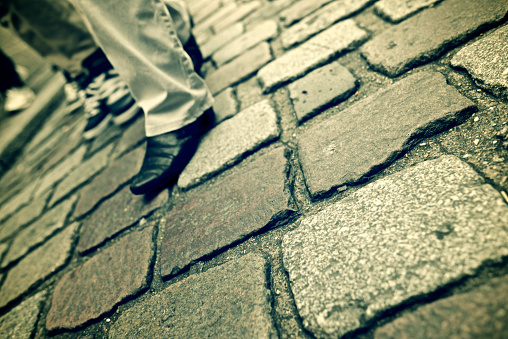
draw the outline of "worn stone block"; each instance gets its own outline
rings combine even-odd
[[[210,131],[202,138],[195,155],[181,174],[178,181],[178,186],[186,189],[198,184],[224,169],[233,165],[242,159],[245,154],[256,150],[265,144],[279,137],[280,130],[277,124],[277,115],[267,99],[240,112],[232,118],[225,121]]]
[[[369,184],[348,197],[301,221],[301,225],[283,238],[283,261],[288,273],[297,308],[306,329],[319,338],[338,337],[362,327],[388,310],[425,295],[474,273],[486,262],[499,261],[508,254],[508,229],[508,207],[499,193],[465,163],[452,156],[445,156],[424,162]]]
[[[241,5],[231,13],[225,17],[221,20],[215,23],[212,27],[213,31],[216,33],[241,20],[246,17],[262,5],[261,1],[251,1]]]
[[[206,41],[200,48],[202,54],[204,59],[206,59],[212,55],[216,51],[229,42],[243,33],[245,29],[243,23],[236,23],[227,28],[223,30]]]
[[[211,26],[230,15],[235,11],[238,6],[236,3],[232,2],[221,7],[211,15],[206,18],[196,25],[193,29],[193,34],[199,35],[203,32],[210,29]]]
[[[164,237],[161,248],[161,273],[164,277],[175,275],[194,261],[245,238],[251,234],[262,229],[271,221],[276,220],[278,215],[285,215],[289,212],[288,202],[290,197],[284,186],[286,178],[286,162],[283,149],[276,149],[253,162],[241,170],[219,180],[206,189],[189,192],[189,196],[186,201],[174,207],[168,216]]]
[[[262,86],[265,93],[271,92],[276,88],[288,82],[298,78],[304,75],[315,68],[328,62],[330,59],[339,54],[357,47],[367,38],[367,33],[358,27],[353,20],[346,20],[333,26],[301,45],[278,58],[259,70],[257,76]]]
[[[2,205],[0,209],[0,220],[4,219],[11,215],[15,212],[20,208],[24,206],[31,201],[31,199],[37,186],[35,185],[29,185],[9,199],[5,201]]]
[[[492,0],[479,1],[475,0],[447,0],[438,6],[430,8],[399,24],[381,33],[365,44],[361,49],[363,55],[374,69],[392,77],[398,76],[409,69],[435,59],[445,51],[463,42],[483,27],[499,22],[504,18],[508,10],[508,3],[504,1]]]
[[[266,274],[267,267],[264,259],[260,255],[249,254],[241,258],[210,269],[204,273],[192,275],[185,279],[170,286],[158,294],[154,295],[144,303],[137,305],[123,313],[111,328],[110,337],[137,338],[171,337],[192,338],[220,337],[225,338],[270,338],[278,336],[271,317],[270,292],[267,287]]]
[[[148,215],[156,209],[168,202],[169,195],[167,190],[163,190],[156,196],[137,196],[132,194],[127,186],[126,187],[103,203],[92,213],[90,217],[83,221],[80,237],[77,250],[82,253],[95,248],[101,245],[107,240],[111,238]]]
[[[46,318],[46,326],[47,330],[64,329],[71,329],[87,323],[100,317],[127,298],[135,295],[148,288],[148,275],[154,253],[153,232],[153,226],[140,231],[129,234],[110,247],[102,251],[74,270],[64,275],[55,288],[53,295],[51,307]]]
[[[17,306],[0,318],[0,337],[5,338],[30,338],[35,327],[41,307],[42,302],[45,298],[47,292],[43,291],[38,293]]]
[[[294,2],[294,4],[280,12],[279,16],[283,23],[287,27],[298,21],[321,7],[332,1],[333,0],[316,0],[312,1],[298,1]]]
[[[29,254],[9,271],[0,291],[0,307],[4,307],[55,272],[63,266],[69,258],[73,239],[78,224],[72,224],[64,230],[56,235],[40,247]]]
[[[342,111],[325,121],[306,130],[299,135],[299,156],[306,183],[311,195],[315,197],[336,187],[355,184],[394,161],[402,152],[411,148],[422,139],[439,133],[465,120],[475,109],[475,105],[468,99],[463,96],[453,87],[448,85],[443,75],[433,72],[422,72],[410,76],[380,91]]]
[[[507,51],[508,41],[508,26],[503,26],[487,36],[466,47],[462,48],[453,58],[451,62],[452,66],[463,68],[471,75],[477,85],[498,96],[508,100],[508,55]]]
[[[260,68],[273,59],[272,58],[269,43],[263,42],[257,46],[249,50],[245,53],[231,62],[221,67],[216,71],[205,77],[205,79],[212,93],[216,94],[224,89],[233,85],[245,79],[254,73]]]
[[[318,10],[312,14],[307,16],[301,21],[290,27],[281,34],[281,39],[282,45],[286,50],[306,40],[310,37],[320,32],[336,22],[361,10],[373,2],[372,0],[337,0],[339,1],[334,1]]]
[[[131,125],[125,130],[122,136],[115,147],[114,152],[112,158],[116,158],[119,156],[123,155],[123,154],[144,141],[146,136],[145,131],[145,119],[138,119]]]
[[[381,0],[376,3],[375,8],[376,12],[382,17],[387,19],[392,22],[396,23],[402,21],[423,8],[431,6],[442,0]]]
[[[213,109],[215,113],[215,123],[218,124],[223,121],[234,116],[237,112],[237,103],[235,98],[234,93],[232,88],[228,88],[220,93],[215,97],[215,101],[213,105]]]
[[[316,114],[319,110],[328,105],[331,105],[344,100],[352,94],[357,89],[357,79],[344,67],[336,62],[313,71],[304,77],[288,85],[290,93],[290,97],[293,103],[295,111],[299,121],[304,120]]]

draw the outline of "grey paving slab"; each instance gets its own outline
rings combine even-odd
[[[286,27],[291,25],[296,22],[300,20],[309,14],[318,9],[322,6],[332,1],[333,0],[315,0],[313,1],[295,1],[294,4],[280,12],[279,16],[282,21]]]
[[[45,213],[41,218],[19,232],[11,245],[9,250],[3,260],[2,267],[5,267],[27,253],[33,247],[42,243],[55,232],[63,228],[66,220],[77,198],[76,196],[72,196],[72,197],[64,201]]]
[[[28,205],[20,209],[8,219],[1,224],[0,229],[0,240],[6,239],[16,232],[19,228],[32,221],[40,216],[45,206],[49,196],[50,192],[48,192],[44,195],[31,201]]]
[[[375,5],[375,9],[378,14],[384,18],[394,23],[399,22],[407,18],[418,11],[422,9],[433,5],[442,0],[380,0]]]
[[[283,261],[288,273],[297,308],[306,329],[319,338],[338,337],[362,327],[381,314],[414,298],[418,298],[474,273],[484,262],[499,261],[508,254],[508,228],[508,208],[500,194],[465,163],[453,156],[444,156],[437,159],[421,163],[367,185],[346,198],[303,220],[297,229],[288,233],[283,240]]]
[[[320,32],[336,22],[361,10],[373,2],[372,0],[337,0],[339,1],[334,1],[302,19],[301,21],[290,27],[281,34],[281,39],[282,45],[286,50],[306,40],[310,37]]]
[[[476,0],[447,0],[439,5],[428,9],[385,31],[378,35],[361,47],[362,53],[372,67],[376,70],[393,77],[397,76],[414,67],[435,59],[448,49],[456,46],[487,25],[493,24],[501,21],[508,11],[508,2],[500,0],[486,0],[480,2]]]
[[[346,99],[356,90],[358,82],[354,76],[343,66],[335,62],[315,70],[304,77],[288,85],[292,102],[299,121],[306,119],[319,112],[323,107],[337,103]]]
[[[0,307],[3,307],[20,296],[58,270],[66,263],[70,256],[73,238],[78,225],[72,224],[52,238],[40,247],[29,254],[8,272],[5,280],[0,290]]]
[[[245,32],[245,33],[234,39],[229,43],[222,47],[213,54],[212,58],[218,66],[220,66],[239,56],[247,50],[253,47],[263,41],[267,41],[276,37],[278,33],[278,26],[276,22],[272,20],[267,20],[252,28]]]
[[[196,185],[222,170],[231,166],[240,161],[246,153],[254,151],[258,149],[263,145],[279,137],[280,130],[277,124],[277,115],[268,100],[264,100],[240,112],[232,118],[225,121],[213,129],[202,138],[195,155],[181,174],[178,181],[178,186],[182,188],[189,188]]]
[[[453,58],[451,62],[452,66],[466,69],[472,77],[477,85],[504,99],[508,99],[508,26],[503,26],[487,36],[460,50]]]
[[[42,302],[45,298],[46,292],[44,291],[38,293],[17,306],[0,318],[0,337],[5,338],[17,338],[21,339],[30,338],[35,329],[35,327],[41,307]]]
[[[263,95],[262,90],[256,77],[252,78],[239,84],[236,88],[236,96],[240,104],[240,111],[267,98]]]
[[[193,33],[196,35],[200,35],[204,31],[208,30],[212,26],[235,11],[238,6],[236,3],[232,2],[221,7],[211,15],[196,25],[193,29]]]
[[[444,338],[461,338],[465,339],[484,338],[500,339],[508,337],[508,278],[505,276],[501,278],[494,278],[487,284],[468,292],[443,299],[421,307],[376,330],[374,337],[378,339],[399,338],[431,339]]]
[[[69,173],[56,187],[53,195],[50,201],[49,206],[54,205],[59,200],[84,183],[96,174],[106,166],[114,145],[110,145],[105,148],[91,157]]]
[[[35,193],[36,197],[40,196],[44,193],[57,182],[67,175],[75,168],[80,164],[86,152],[86,147],[82,146],[70,155],[42,177],[41,182],[38,187]]]
[[[229,42],[243,33],[245,29],[244,25],[241,23],[236,23],[218,33],[204,43],[200,48],[203,58],[207,59],[209,57],[216,51]]]
[[[149,227],[140,231],[129,234],[113,245],[94,256],[77,268],[63,276],[55,288],[52,299],[51,306],[46,319],[46,326],[47,330],[64,329],[71,329],[98,318],[129,297],[133,296],[148,288],[148,276],[154,253],[153,232],[153,227]]]
[[[234,92],[232,88],[228,88],[223,91],[215,97],[215,101],[213,105],[213,109],[215,113],[215,123],[218,124],[223,121],[235,115],[238,111],[237,107],[238,105],[235,98]]]
[[[228,15],[221,20],[215,23],[212,28],[215,33],[219,32],[224,29],[248,16],[250,14],[257,9],[262,5],[261,1],[251,1],[240,5],[239,4],[238,8]]]
[[[120,156],[125,152],[131,149],[145,140],[145,119],[139,119],[128,127],[123,133],[121,138],[114,149],[113,158]]]
[[[5,218],[12,214],[21,207],[29,203],[33,195],[33,194],[37,187],[36,185],[28,185],[19,192],[3,203],[0,209],[0,220]]]
[[[169,196],[168,191],[164,190],[154,197],[142,196],[138,196],[134,195],[130,192],[129,187],[126,187],[103,203],[94,211],[90,217],[84,220],[81,228],[79,241],[77,249],[81,253],[88,251],[101,245],[107,240],[113,237],[163,205],[168,202]]]
[[[126,183],[138,173],[144,159],[145,149],[140,146],[112,162],[105,170],[98,175],[85,187],[81,191],[79,199],[74,212],[75,217],[83,215],[89,211],[95,206],[104,198],[116,191],[121,185]]]
[[[335,115],[327,120],[304,131],[298,137],[299,156],[307,187],[312,196],[316,197],[336,187],[355,184],[381,168],[393,162],[403,151],[408,150],[424,138],[437,134],[465,120],[475,109],[475,105],[468,99],[460,94],[454,87],[447,85],[445,77],[437,72],[422,72],[410,76],[372,95]]]
[[[260,255],[248,254],[241,258],[210,269],[204,273],[192,275],[181,281],[171,285],[166,289],[150,298],[146,302],[139,304],[124,312],[112,326],[109,337],[114,338],[125,337],[147,338],[162,337],[197,338],[219,337],[224,338],[276,338],[277,334],[271,315],[270,292],[267,287],[266,274],[267,268],[265,260]]]
[[[216,71],[205,77],[205,79],[212,93],[216,94],[225,89],[247,78],[263,66],[272,60],[271,50],[269,44],[265,42],[262,42],[239,57],[227,64],[222,66]]]
[[[309,40],[305,43],[286,53],[259,70],[257,76],[262,86],[265,93],[270,92],[276,88],[286,83],[304,75],[315,68],[328,62],[330,59],[339,54],[358,47],[367,37],[367,33],[356,25],[354,21],[350,19],[336,24]]]
[[[163,277],[175,275],[194,261],[245,238],[251,234],[262,229],[271,221],[277,222],[278,216],[287,214],[289,210],[288,203],[290,196],[283,186],[286,179],[286,160],[284,156],[284,150],[280,148],[269,153],[251,163],[242,170],[223,178],[204,190],[197,190],[189,192],[190,196],[185,201],[174,207],[168,216],[160,254],[161,268],[161,273]]]

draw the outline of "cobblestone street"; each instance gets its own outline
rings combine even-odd
[[[134,196],[128,185],[141,166],[145,149],[143,116],[123,128],[112,124],[92,142],[81,138],[86,119],[82,110],[69,115],[62,94],[44,117],[33,107],[20,113],[38,127],[17,131],[9,117],[0,120],[1,139],[0,214],[0,338],[508,338],[508,1],[498,0],[187,0],[194,22],[193,33],[206,60],[201,71],[215,98],[216,126],[201,139],[197,152],[174,185],[153,196]],[[39,101],[53,96],[64,83],[54,76],[39,94]]]

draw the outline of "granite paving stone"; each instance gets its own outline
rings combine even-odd
[[[215,123],[218,124],[223,121],[234,116],[237,112],[237,103],[235,97],[234,92],[232,88],[228,88],[223,91],[215,97],[215,101],[213,105],[213,109],[215,113]]]
[[[241,20],[246,17],[262,5],[261,1],[251,1],[241,5],[231,13],[225,17],[221,20],[213,24],[212,28],[215,33],[217,33],[235,23]]]
[[[38,293],[17,306],[0,318],[0,337],[5,338],[30,338],[35,329],[35,327],[41,307],[42,302],[45,298],[46,292],[44,291]]]
[[[260,68],[272,60],[272,57],[269,44],[265,42],[262,42],[239,57],[227,64],[222,66],[216,71],[205,77],[205,79],[212,93],[216,94],[228,87],[229,87],[247,78],[254,73]]]
[[[15,212],[21,207],[29,203],[37,186],[35,185],[27,185],[27,186],[8,200],[1,205],[0,210],[0,220],[4,219],[9,216]]]
[[[202,54],[204,59],[206,59],[212,55],[216,51],[229,42],[243,33],[245,29],[244,25],[241,23],[236,23],[218,33],[204,43],[200,48]]]
[[[81,192],[74,214],[75,217],[81,216],[91,210],[101,200],[114,192],[118,187],[127,182],[138,173],[144,159],[145,149],[142,147],[138,147],[113,162],[101,173],[92,180]]]
[[[13,241],[2,263],[2,268],[26,254],[32,248],[42,243],[43,242],[54,233],[64,227],[65,221],[76,201],[77,196],[72,196],[72,197],[64,201],[47,212],[39,219],[19,232]]]
[[[437,3],[442,0],[379,0],[375,5],[375,9],[378,14],[384,18],[394,23],[399,22],[407,18],[422,9],[433,5]]]
[[[453,58],[451,62],[452,66],[466,69],[472,77],[477,85],[504,99],[508,99],[508,26],[503,26],[487,36],[472,44],[461,49]]]
[[[297,308],[305,328],[318,338],[338,337],[367,325],[386,311],[437,290],[473,274],[486,262],[498,262],[508,254],[508,207],[498,192],[484,181],[470,166],[453,156],[444,156],[405,169],[368,185],[317,213],[302,220],[298,228],[283,237],[283,262],[288,273]]]
[[[131,149],[142,142],[145,138],[145,119],[139,119],[136,121],[125,130],[121,138],[116,146],[113,154],[113,158],[123,155],[123,153]]]
[[[268,153],[251,163],[241,170],[219,180],[206,189],[190,191],[190,197],[172,209],[167,218],[164,237],[161,247],[161,274],[165,277],[174,275],[196,260],[243,239],[253,233],[262,229],[271,221],[276,222],[290,212],[288,205],[290,197],[284,186],[287,171],[283,148],[279,148]]]
[[[47,190],[57,182],[70,173],[70,171],[77,167],[81,162],[86,152],[86,147],[82,146],[70,155],[42,177],[41,182],[36,191],[34,196],[38,197],[45,193]]]
[[[242,54],[247,50],[253,47],[263,41],[267,41],[276,37],[278,33],[278,26],[276,22],[272,20],[267,20],[252,28],[215,52],[212,58],[219,67]]]
[[[90,250],[99,246],[107,240],[124,230],[166,203],[169,198],[169,194],[167,190],[163,190],[156,196],[138,196],[134,195],[130,192],[129,187],[126,187],[104,202],[92,213],[90,217],[84,220],[81,228],[80,237],[77,249],[80,253]]]
[[[43,211],[48,198],[50,192],[47,192],[46,195],[33,200],[27,205],[19,210],[8,219],[1,224],[0,229],[0,240],[6,239],[16,232],[19,228],[32,221],[39,217]]]
[[[508,2],[501,0],[487,0],[483,1],[471,0],[446,0],[441,4],[423,11],[397,25],[385,30],[361,47],[362,54],[374,69],[392,77],[397,76],[418,65],[434,60],[447,50],[458,45],[486,26],[499,22],[503,19],[508,11]]]
[[[74,223],[63,230],[37,249],[30,253],[8,272],[5,280],[0,290],[0,308],[4,307],[17,298],[61,268],[66,263],[70,256],[73,238],[78,225]]]
[[[256,77],[252,78],[239,84],[236,88],[236,97],[240,104],[240,111],[267,98],[262,94],[262,90]]]
[[[193,20],[196,24],[198,24],[211,15],[219,9],[221,5],[221,1],[216,0],[214,1],[210,1],[208,0],[207,3],[203,3],[199,8],[199,10],[194,11],[192,16]],[[189,10],[191,10],[190,7]]]
[[[294,46],[327,28],[334,23],[355,13],[361,10],[373,2],[372,0],[337,0],[339,1],[334,1],[318,10],[314,13],[305,17],[304,19],[290,27],[281,34],[281,39],[282,45],[286,50]]]
[[[105,148],[91,157],[69,173],[56,187],[53,195],[50,201],[49,206],[53,205],[62,198],[87,181],[104,168],[107,164],[113,145],[110,145]]]
[[[338,23],[312,38],[305,43],[286,53],[259,70],[257,75],[265,93],[271,92],[275,88],[304,75],[315,68],[328,62],[330,59],[339,54],[355,48],[361,44],[367,37],[367,32],[358,27],[352,19]]]
[[[225,121],[206,134],[202,139],[195,154],[180,176],[178,182],[178,186],[182,188],[189,188],[207,179],[211,176],[233,165],[242,159],[245,154],[256,150],[266,143],[278,138],[280,134],[280,130],[277,124],[277,115],[267,99],[244,109],[232,118]]]
[[[283,23],[287,27],[300,20],[326,4],[331,2],[333,0],[315,0],[313,1],[295,1],[294,4],[280,12],[279,16]]]
[[[421,307],[376,330],[375,339],[400,338],[431,339],[444,338],[461,338],[465,339],[484,338],[500,339],[508,337],[508,278],[505,276],[501,278],[493,278],[489,283],[469,292],[446,298]]]
[[[343,66],[337,62],[333,62],[310,73],[304,77],[288,85],[290,93],[290,97],[293,103],[295,111],[299,121],[306,119],[315,114],[325,106],[334,104],[347,98],[356,90],[358,82],[354,76]]]
[[[196,25],[192,30],[195,35],[200,35],[204,31],[208,30],[214,24],[218,22],[232,13],[239,6],[233,2],[225,5],[221,7],[211,15]]]
[[[423,139],[439,133],[463,121],[472,114],[476,107],[470,100],[460,94],[454,87],[447,85],[445,77],[438,72],[421,72],[410,76],[376,93],[340,112],[327,120],[304,131],[298,137],[299,156],[307,187],[314,198],[336,187],[355,184],[363,180],[371,174],[394,161],[403,151],[408,150]]]
[[[271,298],[266,279],[267,266],[264,258],[256,254],[248,254],[241,258],[210,269],[203,273],[192,275],[181,281],[171,285],[166,289],[150,298],[146,302],[139,304],[124,312],[111,327],[110,338],[156,338],[160,337],[183,338],[208,338],[212,337],[227,338],[274,338],[278,336],[271,315]]]
[[[76,269],[64,275],[55,288],[52,299],[51,307],[46,318],[46,328],[50,330],[75,328],[100,317],[112,309],[127,298],[138,294],[148,288],[148,275],[154,254],[153,227],[149,227],[140,231],[134,232],[126,236],[110,247],[97,254]]]
[[[261,7],[251,14],[246,18],[242,20],[245,26],[251,27],[261,21],[269,19],[273,19],[278,21],[278,13],[291,5],[295,0],[276,0],[278,1],[273,1],[266,3]]]

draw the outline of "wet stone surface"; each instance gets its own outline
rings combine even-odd
[[[455,46],[462,42],[476,32],[483,26],[501,21],[508,11],[508,2],[497,0],[487,0],[483,1],[471,0],[448,0],[432,8],[428,9],[385,31],[378,35],[361,47],[362,53],[372,67],[381,72],[392,77],[398,76],[413,67],[435,59],[447,49]]]
[[[78,226],[76,223],[69,226],[64,230],[53,237],[40,247],[30,253],[7,273],[7,276],[0,290],[0,308],[5,306],[12,301],[16,299],[31,288],[55,272],[65,264],[70,256],[73,237]]]
[[[265,93],[270,92],[281,85],[304,75],[315,68],[327,62],[334,56],[338,54],[349,50],[361,44],[367,37],[367,33],[358,27],[353,20],[346,20],[335,25],[322,32],[303,44],[288,52],[267,65],[260,69],[257,75]]]
[[[46,326],[47,330],[64,329],[71,329],[84,324],[99,317],[112,309],[126,298],[137,294],[148,287],[147,277],[154,253],[153,234],[153,226],[143,230],[129,234],[110,247],[98,253],[76,269],[64,275],[55,288],[53,295],[51,307],[46,320]]]
[[[402,21],[423,8],[431,6],[436,3],[440,2],[442,0],[380,0],[375,4],[375,8],[378,14],[392,22],[397,22]]]
[[[487,284],[466,293],[452,296],[420,307],[415,311],[404,315],[392,322],[376,330],[374,339],[403,338],[427,339],[448,338],[461,338],[465,339],[484,338],[500,339],[508,337],[508,277],[495,278]]]
[[[174,275],[194,261],[204,256],[242,239],[266,226],[277,215],[286,214],[289,210],[288,204],[290,197],[285,188],[286,172],[286,160],[283,149],[279,148],[254,161],[240,171],[234,173],[215,182],[208,188],[189,192],[190,197],[172,209],[168,216],[161,251],[161,274],[165,276]]]
[[[133,195],[130,191],[129,186],[125,188],[101,204],[88,218],[83,221],[80,237],[77,249],[81,253],[87,251],[101,245],[105,241],[139,221],[141,218],[146,216],[156,209],[160,207],[168,201],[168,190],[163,190],[156,197],[140,195]]]
[[[507,51],[508,41],[508,25],[498,29],[491,34],[460,50],[453,58],[451,62],[452,66],[465,69],[475,81],[477,85],[504,99],[508,99],[508,55]]]
[[[212,175],[240,161],[245,153],[253,151],[259,148],[264,144],[269,142],[279,137],[280,131],[277,122],[277,115],[267,99],[245,109],[232,118],[225,121],[208,132],[202,139],[196,153],[182,173],[178,181],[178,186],[185,188],[191,187],[207,179]]]
[[[157,338],[162,337],[197,338],[213,337],[234,338],[275,338],[277,334],[271,318],[270,292],[267,287],[266,274],[267,269],[265,260],[261,256],[254,254],[249,254],[241,258],[210,269],[204,273],[192,275],[185,279],[170,286],[158,294],[154,295],[148,300],[124,312],[112,326],[110,336],[115,337]]]
[[[335,104],[348,98],[357,88],[357,81],[351,73],[344,67],[338,63],[334,62],[310,73],[304,77],[288,85],[290,93],[290,97],[293,103],[295,111],[299,121],[304,120],[319,112],[320,109],[327,105]]]
[[[40,292],[14,308],[5,315],[0,318],[0,337],[5,338],[30,338],[32,333],[35,329],[36,322],[41,308],[41,303],[45,297],[46,292]]]
[[[506,244],[508,240],[508,208],[499,193],[466,164],[452,155],[443,157],[416,165],[367,185],[350,196],[326,208],[317,214],[303,219],[297,229],[287,234],[283,239],[284,265],[288,272],[297,307],[305,327],[317,337],[337,337],[364,326],[378,315],[415,297],[423,296],[475,272],[485,261],[498,261],[508,254]]]
[[[443,75],[435,72],[421,72],[408,77],[378,92],[342,111],[325,121],[302,132],[299,137],[299,155],[307,187],[313,196],[317,196],[337,187],[354,184],[379,167],[387,165],[394,161],[401,152],[410,148],[424,138],[439,133],[464,120],[470,115],[475,107],[471,101],[463,96],[453,87],[448,85]]]

